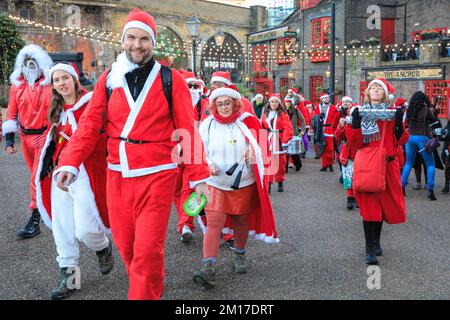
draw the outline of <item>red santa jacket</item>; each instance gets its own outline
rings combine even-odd
[[[263,128],[270,131],[269,137],[269,141],[271,148],[272,153],[275,154],[286,153],[286,151],[280,148],[288,146],[290,141],[293,137],[293,129],[292,124],[289,117],[285,112],[281,112],[281,117],[278,116],[278,114],[269,122],[267,118],[267,113],[262,114],[261,123]],[[281,145],[280,147],[279,140],[281,140]]]
[[[68,140],[60,134],[61,130],[67,137],[71,138],[77,129],[77,124],[82,114],[86,111],[86,107],[93,94],[85,91],[73,106],[68,106],[60,116],[60,121],[58,125],[55,124],[47,129],[45,143],[39,157],[39,163],[35,174],[35,178],[38,209],[46,226],[52,229],[51,216],[52,218],[51,206],[51,202],[60,200],[51,198],[51,173],[43,179],[40,178],[43,167],[44,158],[52,139],[53,128],[55,128],[57,134],[58,140],[53,156],[53,163],[57,163],[59,154],[68,146]],[[80,167],[89,177],[89,183],[86,183],[85,188],[91,191],[92,198],[85,199],[85,203],[80,203],[81,206],[86,205],[88,210],[92,210],[100,227],[104,232],[108,232],[110,227],[107,208],[106,197],[106,135],[102,134],[94,146],[93,152],[87,155],[86,159]]]
[[[336,128],[334,120],[337,115],[338,117],[339,113],[337,109],[336,109],[334,105],[330,105],[328,108],[324,118],[324,136],[325,138],[334,136],[334,131]],[[320,105],[315,108],[313,115],[320,115],[321,111],[321,105]]]
[[[10,91],[8,107],[6,116],[6,120],[3,125],[3,134],[5,135],[11,132],[17,132],[19,128],[39,130],[47,127],[47,113],[50,102],[52,90],[50,85],[43,85],[48,82],[43,78],[38,81],[31,87],[25,82],[23,77],[20,78],[21,84],[19,85],[12,85]]]
[[[86,112],[81,117],[79,127],[68,146],[62,153],[58,171],[65,170],[77,174],[77,169],[93,149],[104,123],[108,139],[108,169],[121,172],[124,178],[142,176],[176,168],[179,161],[179,152],[177,144],[177,137],[181,137],[180,141],[183,149],[183,162],[188,173],[191,187],[210,176],[209,169],[203,157],[203,148],[200,136],[194,126],[194,120],[191,95],[184,79],[176,70],[172,70],[172,115],[163,91],[160,71],[161,65],[156,61],[138,98],[134,101],[129,90],[125,74],[135,69],[137,65],[131,63],[123,52],[113,65],[109,74],[105,72],[99,79]],[[108,101],[105,89],[107,85],[113,90]],[[144,141],[146,143],[139,144],[127,139]]]
[[[304,102],[300,102],[297,107],[297,108],[301,113],[303,116],[305,120],[306,126],[308,128],[310,128],[311,124],[312,116],[310,112],[309,112],[307,107],[306,107]]]
[[[254,111],[252,103],[246,98],[243,95],[241,98],[241,104],[242,104],[241,108],[241,112],[243,115],[246,111],[247,112],[256,117],[256,115]]]
[[[253,170],[258,190],[260,205],[252,210],[248,216],[250,234],[254,236],[257,240],[263,241],[267,243],[280,243],[276,229],[275,219],[268,191],[269,176],[267,171],[270,166],[270,154],[267,137],[260,124],[257,118],[246,112],[241,115],[235,122],[245,136],[246,140],[252,149],[253,159]],[[211,115],[205,120],[200,129],[206,148],[209,143],[209,135],[207,132],[210,123],[215,118]],[[223,231],[226,234],[233,233],[231,219],[228,215],[225,227]],[[200,218],[198,222],[202,223]]]

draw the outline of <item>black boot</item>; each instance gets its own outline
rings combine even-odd
[[[17,236],[22,239],[27,239],[32,238],[39,234],[40,233],[40,229],[39,225],[40,221],[40,214],[38,210],[39,209],[33,209],[31,217],[30,217],[29,221],[25,227],[17,231]]]
[[[58,284],[56,288],[51,291],[50,298],[53,300],[58,300],[63,299],[69,296],[73,289],[72,290],[67,287],[67,282],[71,274],[66,272],[68,268],[61,268],[60,271],[60,278]]]
[[[278,182],[278,190],[276,191],[280,192],[284,192],[284,189],[283,182]]]
[[[377,222],[375,231],[376,231],[375,237],[376,241],[376,247],[375,252],[376,256],[382,256],[383,252],[380,244],[380,240],[382,227],[383,222]]]
[[[323,172],[327,171],[327,167],[323,167],[319,170],[322,172]]]
[[[328,167],[330,172],[334,172],[334,169],[332,165]]]
[[[428,195],[427,195],[430,200],[433,201],[438,199],[436,198],[433,190],[428,190]]]
[[[269,183],[268,190],[269,195],[271,192],[271,187],[272,183]]]
[[[343,184],[344,180],[343,182],[343,176],[341,175],[339,179],[339,183],[342,184]]]
[[[376,222],[363,221],[364,232],[365,236],[366,244],[366,263],[370,265],[378,264],[378,261],[376,255]]]
[[[450,187],[450,181],[447,180],[445,184],[445,187],[440,191],[443,193],[449,193],[450,189],[449,191]]]
[[[102,275],[106,275],[111,272],[114,266],[114,259],[112,253],[112,244],[110,240],[108,247],[100,251],[96,252],[96,254],[98,258],[99,265],[99,269]]]
[[[347,209],[349,210],[353,210],[355,206],[355,199],[352,197],[348,197],[347,200]]]

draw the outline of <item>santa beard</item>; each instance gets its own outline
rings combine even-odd
[[[192,100],[192,104],[194,108],[195,107],[199,101],[201,97],[201,93],[199,89],[191,89],[190,91]]]
[[[29,61],[25,67],[25,64],[22,68],[22,73],[25,79],[29,86],[33,86],[38,78],[42,75],[42,72],[34,61]]]

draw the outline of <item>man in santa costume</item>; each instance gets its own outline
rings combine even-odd
[[[37,166],[40,150],[45,139],[44,133],[47,128],[47,111],[50,104],[51,91],[50,80],[48,72],[53,62],[49,56],[41,47],[34,45],[28,45],[21,49],[16,59],[14,68],[14,71],[9,78],[12,84],[10,91],[8,108],[6,116],[6,121],[2,125],[6,143],[6,152],[9,154],[15,154],[17,150],[14,139],[15,133],[19,132],[22,149],[25,160],[31,174],[30,187],[30,194],[31,200],[29,207],[31,210],[31,216],[26,226],[17,232],[17,236],[22,239],[32,238],[40,233],[39,222],[40,224],[40,215],[36,203],[36,188],[33,175]]]
[[[314,111],[314,116],[318,116],[320,121],[322,125],[323,134],[324,138],[324,145],[322,155],[322,167],[319,171],[326,171],[328,168],[330,172],[334,171],[333,167],[334,155],[334,142],[333,140],[335,127],[333,127],[334,121],[335,116],[339,114],[336,109],[334,105],[330,104],[330,97],[327,93],[320,96],[321,102],[318,107]]]
[[[128,299],[160,299],[163,293],[164,275],[164,243],[176,184],[178,156],[177,138],[184,134],[181,144],[183,151],[182,161],[188,174],[190,187],[195,188],[199,201],[202,194],[210,201],[207,185],[203,182],[211,175],[203,157],[203,145],[194,124],[194,117],[190,107],[192,101],[186,81],[176,70],[165,69],[152,57],[156,39],[156,28],[154,19],[150,14],[134,8],[127,18],[123,29],[122,44],[124,52],[119,55],[109,71],[105,72],[99,79],[88,107],[80,120],[79,126],[60,158],[57,178],[58,186],[64,190],[78,175],[80,165],[94,148],[101,132],[105,130],[108,137],[107,203],[112,234],[127,271],[130,285]],[[162,78],[166,71],[171,72],[172,102],[170,106],[164,92]]]
[[[234,85],[231,80],[231,77],[229,72],[219,71],[217,71],[212,74],[211,81],[211,93],[214,89],[221,88],[232,86],[232,87],[235,91],[239,91],[238,90]],[[247,112],[253,115],[254,116],[256,116],[252,103],[246,98],[242,96],[241,101],[242,105],[241,110],[243,112]]]
[[[174,199],[175,206],[179,217],[178,226],[178,231],[181,236],[181,241],[184,243],[188,243],[193,239],[194,223],[194,218],[186,214],[183,209],[183,205],[192,193],[195,190],[189,186],[189,172],[185,168],[184,164],[180,163],[178,167],[178,174],[175,194]],[[201,120],[209,116],[205,112],[208,106],[208,103],[206,99],[202,98],[202,94],[197,80],[193,72],[189,72],[181,68],[180,72],[184,78],[189,88],[191,95],[194,114],[195,127],[198,128]]]

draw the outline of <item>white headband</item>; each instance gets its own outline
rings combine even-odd
[[[51,78],[54,72],[57,71],[64,71],[68,73],[74,77],[78,82],[79,78],[79,77],[73,66],[68,64],[62,63],[58,63],[51,68],[49,72]]]

